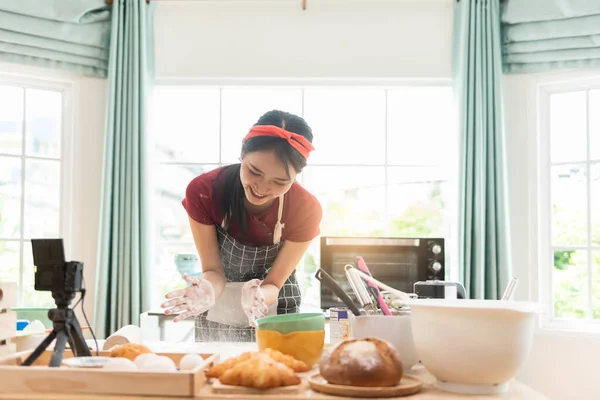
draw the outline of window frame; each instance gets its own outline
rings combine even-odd
[[[0,72],[0,85],[16,86],[25,89],[52,90],[61,92],[62,96],[61,135],[61,154],[59,159],[60,167],[60,185],[58,237],[62,238],[65,246],[65,254],[68,254],[72,236],[73,227],[72,212],[74,189],[73,191],[74,159],[74,133],[75,119],[79,90],[77,80],[64,77],[53,77],[50,73],[41,77],[33,72],[26,73]],[[23,229],[22,227],[19,239],[1,238],[3,241],[19,243],[19,253],[20,264],[17,285],[17,308],[35,308],[36,305],[23,306],[24,244],[30,240],[23,237]],[[30,157],[23,153],[19,155],[5,154],[0,151],[0,155],[19,158],[23,161],[29,159],[37,159],[37,157]],[[23,222],[25,199],[22,187],[21,208],[21,224]],[[24,139],[26,127],[24,123],[23,130]],[[24,176],[20,182],[25,183]]]
[[[528,109],[534,111],[535,118],[530,119],[528,133],[536,133],[530,142],[529,156],[530,209],[529,224],[532,236],[530,240],[534,247],[530,254],[530,289],[531,300],[539,302],[542,308],[539,323],[541,330],[550,333],[568,335],[576,334],[585,336],[590,335],[594,336],[600,333],[600,320],[563,320],[554,318],[553,268],[554,270],[553,251],[561,247],[552,245],[552,228],[551,170],[552,166],[564,163],[551,163],[550,132],[550,95],[576,91],[588,91],[600,89],[600,72],[594,71],[546,74],[535,77],[530,89]],[[584,246],[567,246],[563,248],[588,250],[588,291],[592,290],[591,272],[593,268],[591,250],[600,250],[600,246],[595,246],[590,242],[591,222],[591,181],[590,174],[587,174],[587,186],[588,192],[586,202],[587,230],[588,244]],[[590,165],[590,143],[589,116],[588,114],[587,129],[586,159],[571,162]],[[586,103],[589,108],[589,94]],[[587,296],[593,296],[590,291]]]
[[[155,87],[193,87],[209,89],[253,88],[270,87],[274,88],[281,87],[300,90],[314,88],[325,89],[329,88],[378,89],[390,89],[406,87],[439,87],[452,88],[452,79],[447,78],[435,79],[397,79],[393,78],[371,79],[336,79],[304,78],[297,79],[279,78],[188,78],[182,78],[156,77],[155,82]],[[218,163],[211,162],[205,163],[175,162],[162,161],[153,159],[152,163],[153,167],[161,165],[217,165],[222,166],[226,164],[222,158],[222,139],[219,138],[219,154]],[[454,239],[451,244],[447,246],[448,259],[457,260],[458,254],[458,243]],[[402,167],[407,165],[388,164],[387,155],[387,139],[386,142],[385,160],[381,163],[368,166],[381,166],[385,168],[385,178],[388,183],[388,168],[396,166]],[[452,200],[448,205],[449,209],[453,207],[458,210],[457,187],[450,192]],[[353,164],[309,164],[316,167],[321,166],[333,167],[356,166]],[[458,268],[450,268],[450,279],[457,280],[459,273]],[[451,225],[456,228],[458,221],[458,211],[453,215]],[[173,243],[157,239],[157,245],[168,245]],[[456,176],[452,175],[450,179],[458,179],[458,165],[456,169]],[[304,174],[300,178],[300,183],[304,184]],[[387,124],[387,106],[386,108],[386,126]],[[387,209],[387,195],[386,197],[386,211]],[[153,265],[153,269],[157,267]]]

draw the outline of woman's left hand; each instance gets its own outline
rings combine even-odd
[[[250,327],[255,327],[255,320],[264,317],[268,309],[266,304],[265,297],[260,286],[261,281],[256,278],[245,283],[242,288],[241,303],[242,308],[248,318]]]

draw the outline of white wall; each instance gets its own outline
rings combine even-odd
[[[222,77],[249,78],[273,77],[298,78],[355,78],[359,77],[378,78],[391,77],[428,78],[451,77],[452,0],[446,0],[317,0],[309,0],[307,10],[301,10],[300,0],[242,1],[158,1],[155,20],[156,70],[159,77],[217,78]]]
[[[68,179],[72,184],[71,198],[66,203],[70,210],[63,210],[70,219],[70,228],[65,229],[65,255],[68,260],[84,261],[84,277],[87,291],[84,306],[89,322],[93,324],[93,315],[95,291],[94,286],[95,282],[99,207],[104,120],[105,98],[105,80],[101,79],[83,77],[63,72],[6,63],[0,63],[0,74],[22,79],[37,78],[72,86],[73,113],[64,122],[72,126],[67,130],[71,138],[71,148],[66,150],[66,154],[71,154],[73,166],[70,170]],[[77,316],[81,324],[86,324],[78,306]]]
[[[73,182],[74,186],[73,207],[73,234],[71,240],[71,258],[77,260],[85,260],[85,277],[87,290],[85,308],[89,321],[93,324],[95,291],[98,231],[99,225],[102,161],[104,142],[106,84],[105,80],[93,78],[79,78],[79,101],[77,113],[74,147],[74,159]]]

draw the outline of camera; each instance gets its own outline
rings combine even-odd
[[[63,303],[74,298],[75,294],[82,291],[83,275],[83,263],[76,261],[65,262],[64,248],[62,239],[32,239],[32,246],[35,269],[35,276],[34,287],[36,291],[50,291],[57,302]]]
[[[65,349],[67,342],[75,356],[91,356],[91,352],[85,341],[80,325],[70,304],[77,292],[81,292],[83,298],[86,289],[82,287],[83,281],[83,263],[78,261],[65,261],[63,239],[31,239],[35,270],[34,285],[35,291],[50,291],[57,307],[48,311],[48,316],[53,324],[53,330],[26,359],[21,365],[30,366],[45,350],[55,339],[56,341],[49,365],[51,367],[60,367]]]

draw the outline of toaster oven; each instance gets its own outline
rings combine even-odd
[[[359,304],[346,278],[344,267],[348,264],[353,264],[355,256],[360,256],[364,259],[373,277],[389,286],[407,293],[414,293],[414,284],[420,281],[445,279],[445,244],[443,238],[395,238],[322,236],[320,242],[320,265],[342,288],[351,298],[355,302]],[[321,309],[344,306],[340,299],[326,285],[321,285],[320,293]]]

